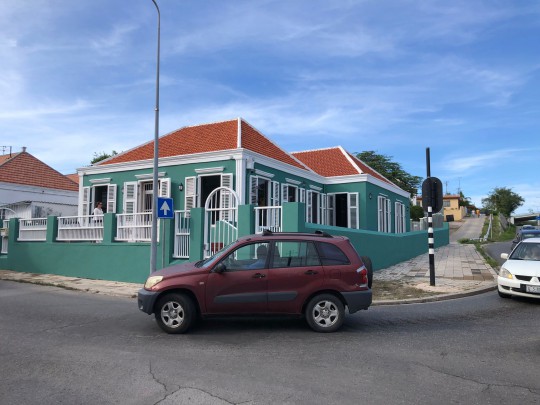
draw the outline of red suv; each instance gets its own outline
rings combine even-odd
[[[294,315],[305,316],[310,327],[317,332],[333,332],[340,328],[344,320],[346,306],[351,314],[369,307],[372,301],[372,268],[370,258],[359,256],[347,237],[334,236],[318,231],[313,234],[299,233],[274,233],[266,231],[261,235],[252,235],[241,238],[209,258],[198,262],[175,265],[158,271],[152,274],[138,293],[138,308],[148,314],[154,313],[159,326],[167,333],[185,333],[198,316],[257,314]]]

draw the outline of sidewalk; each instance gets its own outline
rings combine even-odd
[[[425,302],[456,298],[476,294],[495,289],[497,274],[476,250],[473,245],[464,245],[457,243],[458,239],[479,237],[484,223],[484,217],[479,218],[468,218],[461,222],[451,223],[450,244],[435,250],[435,286],[430,286],[429,271],[429,257],[427,253],[393,266],[374,272],[373,288],[377,290],[377,281],[388,281],[403,286],[412,287],[423,292],[422,297],[410,298],[391,299],[391,291],[387,300],[378,299],[373,301],[373,305],[384,305]],[[24,273],[5,270],[0,270],[0,279],[59,287],[93,293],[131,298],[135,298],[142,284],[86,279],[44,274]]]

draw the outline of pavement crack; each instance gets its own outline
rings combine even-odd
[[[416,363],[419,365],[425,367],[434,372],[466,381],[475,383],[480,385],[484,385],[486,387],[481,391],[484,392],[489,391],[493,387],[515,388],[522,389],[528,391],[532,394],[536,395],[540,395],[540,392],[536,390],[529,387],[516,384],[501,384],[489,383],[480,381],[460,375],[450,373],[427,365],[422,363]]]
[[[153,380],[158,384],[162,386],[165,391],[167,391],[167,388],[166,384],[162,383],[156,376],[152,368],[152,363],[150,359],[149,364],[149,372],[152,377]]]
[[[192,390],[200,392],[205,394],[211,397],[222,401],[228,404],[235,405],[239,405],[251,402],[252,401],[247,401],[237,402],[239,403],[229,401],[223,398],[213,394],[210,392],[200,388],[196,387],[186,386],[182,386],[184,387],[179,387],[173,391],[164,396],[163,398],[153,404],[156,405],[164,401],[173,395],[174,395],[180,391],[185,390]]]

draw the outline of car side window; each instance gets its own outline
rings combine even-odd
[[[273,260],[271,264],[272,268],[300,267],[313,266],[320,266],[320,260],[317,251],[313,242],[305,241],[276,241],[274,248]]]
[[[320,257],[323,265],[346,265],[350,264],[350,261],[346,254],[337,246],[329,243],[322,242],[318,242],[317,246],[319,250]]]
[[[236,249],[224,258],[222,262],[225,266],[227,271],[236,271],[260,269],[267,268],[267,260],[269,249],[269,243],[265,242],[266,243],[253,243],[244,245]]]

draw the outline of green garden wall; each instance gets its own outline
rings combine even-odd
[[[87,242],[55,242],[57,217],[48,217],[47,240],[42,242],[17,242],[18,230],[18,220],[14,219],[10,220],[8,255],[0,255],[0,269],[34,273],[53,274],[84,278],[143,283],[149,274],[150,264],[150,243],[114,242],[114,234],[116,223],[114,214],[104,214],[104,241],[99,243]],[[385,234],[371,231],[350,229],[305,223],[305,203],[289,203],[283,205],[283,232],[313,232],[317,230],[323,230],[335,235],[347,236],[360,254],[368,256],[372,259],[375,271],[412,258],[427,252],[427,231],[410,232],[403,234]],[[174,230],[173,220],[160,220],[160,241],[157,248],[157,269],[187,260],[172,259],[173,250]],[[190,259],[195,261],[202,259],[204,208],[194,208],[191,212]],[[238,236],[244,236],[253,232],[253,205],[239,206],[240,220]],[[449,243],[449,227],[445,222],[444,228],[435,229],[435,246],[439,247]]]

